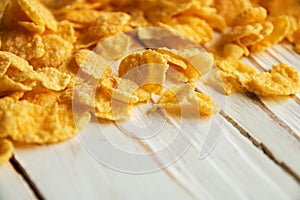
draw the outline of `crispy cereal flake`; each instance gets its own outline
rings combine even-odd
[[[0,166],[6,162],[8,162],[11,157],[13,156],[13,145],[10,141],[5,139],[0,139]],[[1,134],[0,137],[1,138]]]

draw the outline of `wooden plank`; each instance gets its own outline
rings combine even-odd
[[[271,115],[273,114],[277,115],[274,117],[278,118],[279,123],[280,123],[291,131],[288,131],[293,135],[300,141],[300,114],[299,116],[300,110],[300,106],[299,101],[289,97],[276,97],[260,97],[259,98],[268,111],[269,110]],[[251,60],[244,59],[244,61],[250,63],[259,70],[270,70],[273,64],[277,64],[281,62],[288,64],[292,66],[297,66],[298,60],[289,60],[285,58],[290,57],[285,53],[289,53],[283,51],[279,52],[275,52],[271,49],[267,51],[272,53],[262,53],[254,55],[252,57],[256,63],[251,62]],[[278,60],[275,59],[276,55]],[[300,70],[300,67],[297,68]],[[273,54],[272,56],[269,54]],[[276,46],[279,47],[279,45]],[[299,96],[299,94],[296,95]]]
[[[298,140],[292,135],[282,126],[267,113],[261,106],[261,102],[250,96],[250,97],[242,93],[238,93],[225,97],[225,104],[224,101],[224,94],[220,93],[219,89],[215,87],[209,86],[206,87],[202,84],[198,84],[199,88],[204,91],[212,93],[213,98],[220,106],[233,120],[235,122],[240,125],[240,127],[244,129],[247,134],[258,143],[262,143],[272,154],[279,163],[283,163],[291,169],[296,174],[300,175],[300,157],[298,156],[300,152],[300,144]]]
[[[48,199],[112,199],[153,199],[153,197],[160,197],[170,199],[192,199],[189,193],[166,174],[162,171],[156,173],[136,175],[126,173],[122,173],[103,165],[92,157],[85,148],[79,138],[74,138],[73,140],[58,144],[41,147],[37,146],[16,148],[16,157],[26,170],[30,177],[34,181],[44,197]],[[120,136],[120,132],[116,132],[117,128],[108,128],[113,126],[106,127],[103,124],[102,128],[106,130],[110,129],[109,134],[116,134],[116,138]],[[86,131],[81,134],[88,134]],[[131,140],[126,140],[131,144]],[[120,141],[123,141],[121,136]],[[152,162],[157,162],[153,160]]]
[[[216,115],[210,126],[215,128],[209,130],[211,131],[221,130],[223,135],[215,147],[209,155],[200,160],[195,160],[201,150],[203,141],[196,140],[203,140],[203,133],[199,130],[203,130],[203,126],[198,129],[199,135],[187,153],[175,164],[168,169],[175,174],[181,174],[182,182],[194,195],[198,199],[250,199],[258,199],[271,198],[277,199],[284,198],[291,199],[299,195],[299,186],[277,166],[273,163],[260,151],[253,147],[251,143],[236,130],[231,124],[224,120],[220,115]],[[284,180],[275,178],[272,173],[279,173],[285,177]],[[281,181],[285,182],[289,187],[281,186]],[[155,144],[147,143],[150,147],[155,148]],[[254,183],[256,181],[260,183],[258,188]],[[290,186],[295,188],[288,192]],[[204,190],[209,196],[204,196]],[[270,174],[268,169],[269,167],[272,172]]]
[[[93,141],[101,148],[105,143],[91,126],[86,128],[81,134],[81,138],[75,138],[71,141],[49,146],[37,147],[18,147],[16,151],[16,158],[22,165],[45,197],[49,199],[71,198],[76,199],[88,198],[119,199],[153,199],[157,198],[180,199],[249,199],[253,198],[292,199],[300,195],[300,188],[293,178],[286,173],[254,146],[220,115],[216,115],[213,121],[209,120],[200,124],[200,129],[187,129],[191,131],[197,131],[196,138],[193,144],[183,156],[170,166],[156,172],[137,175],[118,172],[110,168],[105,167],[94,159],[87,151],[86,142]],[[170,136],[181,129],[171,123],[166,123],[159,136],[146,140],[139,141],[125,134],[117,127],[111,124],[101,124],[100,127],[105,136],[110,136],[109,141],[129,151],[146,152],[150,150],[154,151],[170,143]],[[209,156],[199,159],[200,152],[206,137],[204,130],[220,130],[223,135]],[[162,163],[177,152],[176,145],[162,157],[158,156],[151,161]]]
[[[17,199],[31,200],[36,199],[35,196],[25,181],[17,174],[9,163],[8,163],[1,166],[0,171],[0,199],[7,200],[19,200]]]

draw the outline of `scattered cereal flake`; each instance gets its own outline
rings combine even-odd
[[[85,83],[82,84],[77,86],[76,85],[74,92],[74,100],[79,102],[84,105],[88,106],[96,117],[98,118],[110,120],[114,121],[127,119],[130,115],[130,111],[132,107],[132,105],[112,98],[104,93],[100,88],[97,88],[97,89],[92,86]]]
[[[131,10],[130,11],[131,18],[130,21],[130,26],[135,27],[133,28],[147,27],[151,26],[151,23],[145,18],[144,14],[146,14],[141,10],[137,9],[133,9]]]
[[[133,42],[131,37],[123,33],[119,33],[121,34],[116,35],[113,37],[111,37],[107,38],[99,43],[98,44],[94,49],[95,52],[100,55],[108,62],[110,62],[122,57],[126,55],[130,49],[131,45]]]
[[[187,46],[195,47],[196,45],[198,46],[200,45],[196,42],[190,37],[172,29],[170,30],[165,28],[161,28],[157,27],[153,28],[149,27],[151,28],[139,28],[137,34],[139,38],[147,48],[155,49],[164,47],[169,48],[175,48],[173,47],[180,48],[187,48]],[[166,26],[165,24],[161,24],[162,26]],[[173,42],[176,41],[176,43]]]
[[[240,90],[241,88],[241,84],[236,80],[235,76],[231,74],[226,72],[220,71],[220,75],[222,79],[221,81],[224,88],[225,92],[226,95],[230,95]]]
[[[157,104],[155,107],[161,107],[165,108],[168,112],[177,113],[182,109],[185,103],[188,103],[193,105],[191,106],[196,106],[199,112],[200,113],[206,115],[211,115],[217,111],[217,107],[216,106],[209,95],[196,92],[195,91],[195,86],[191,84],[186,84],[181,86],[173,88],[168,88],[168,90],[162,95]]]
[[[5,56],[0,52],[0,77],[4,75],[10,66],[11,65],[11,61],[10,58]]]
[[[234,92],[237,85],[236,80],[242,87],[256,94],[265,96],[270,95],[288,95],[295,94],[299,91],[300,87],[299,75],[296,69],[285,64],[281,64],[277,66],[273,66],[271,72],[265,72],[258,74],[254,68],[239,61],[235,62],[229,61],[222,61],[217,63],[217,65],[222,72],[221,73],[223,80],[225,80],[225,86],[230,89],[225,89],[226,93],[230,93]],[[234,78],[236,81],[233,81]],[[229,77],[229,81],[227,80]]]
[[[158,0],[148,1],[139,0],[139,7],[145,12],[146,18],[150,20],[149,21],[154,23],[158,21],[165,20],[182,12],[186,10],[192,5],[192,1],[190,0],[168,0],[162,1]],[[136,6],[136,1],[132,1],[134,6],[135,4]]]
[[[252,7],[246,10],[245,10],[236,16],[233,21],[233,25],[245,25],[260,22],[264,21],[267,17],[267,11],[265,8],[261,7]]]
[[[69,83],[71,79],[71,77],[69,74],[63,73],[54,68],[50,68],[47,67],[39,69],[36,71],[26,71],[22,72],[11,78],[15,81],[23,83],[27,85],[31,84],[36,85],[35,82],[38,81],[46,88],[55,91],[60,91],[66,88]]]
[[[34,33],[41,34],[45,31],[45,26],[36,25],[36,24],[32,22],[22,21],[17,22],[22,26],[29,31]]]
[[[251,47],[251,51],[256,52],[262,51],[271,46],[272,45],[276,44],[281,41],[289,34],[290,26],[290,22],[289,17],[285,16],[278,16],[276,17],[268,19],[273,23],[274,27],[274,29],[272,33],[264,38],[263,40],[257,43]]]
[[[228,25],[232,25],[234,18],[242,12],[252,7],[251,2],[248,0],[242,0],[244,1],[238,0],[225,0],[227,1],[221,0],[215,0],[215,4],[214,4],[217,9],[219,14],[224,17],[225,20]]]
[[[76,40],[77,39],[76,36],[75,31],[73,25],[73,24],[66,20],[65,20],[58,22],[57,30],[57,34],[66,41],[70,42],[72,45]]]
[[[243,25],[235,26],[224,36],[224,40],[227,42],[233,42],[240,41],[242,38],[253,35],[259,35],[260,33],[263,29],[264,28],[262,24],[260,23],[254,23],[256,24]]]
[[[183,85],[178,87],[168,88],[167,91],[166,90],[158,101],[158,104],[163,104],[168,103],[177,104],[187,98],[193,95],[195,87],[191,84],[185,84]]]
[[[59,98],[62,98],[73,99],[74,101],[90,108],[94,108],[95,103],[96,87],[86,83],[79,83],[81,84],[76,84],[73,89],[69,89]]]
[[[22,100],[25,100],[34,104],[40,105],[43,106],[49,106],[54,104],[57,102],[60,95],[60,93],[49,90],[41,89],[39,90],[34,90],[23,93],[25,94],[22,96]]]
[[[262,6],[266,8],[271,16],[276,16],[280,15],[291,16],[297,18],[298,20],[300,19],[300,15],[299,11],[300,9],[300,5],[298,0],[285,0],[267,1],[259,0],[259,2]]]
[[[0,58],[5,60],[9,60],[10,62],[10,66],[15,68],[19,70],[20,71],[29,71],[33,69],[26,60],[10,52],[2,51],[0,51]],[[7,68],[5,71],[6,72]]]
[[[213,64],[213,58],[208,54],[201,49],[197,48],[191,48],[179,50],[174,49],[160,48],[157,51],[163,54],[171,65],[170,66],[175,70],[183,74],[188,80],[192,82],[198,79],[212,68]]]
[[[224,44],[223,51],[223,56],[227,59],[237,60],[241,58],[244,54],[244,49],[238,45],[237,44],[229,43],[225,45]]]
[[[21,83],[15,81],[10,78],[6,75],[0,77],[0,96],[13,92],[20,91],[28,91],[32,89],[32,87],[31,86],[27,86]]]
[[[23,100],[10,104],[3,112],[5,113],[1,117],[0,123],[1,131],[0,138],[11,138],[13,141],[29,143],[34,143],[43,144],[57,142],[73,137],[82,126],[90,120],[90,116],[88,112],[83,112],[73,113],[72,109],[72,105],[60,104],[56,103],[52,105],[47,106],[43,106],[36,104]],[[79,115],[78,120],[79,123],[75,124],[73,114]]]
[[[186,70],[188,67],[185,61],[185,58],[180,57],[177,53],[177,51],[175,50],[169,50],[165,48],[159,48],[157,51],[163,54],[166,60],[173,65],[177,66],[183,69],[184,70]],[[174,52],[175,51],[176,51],[176,53]]]
[[[68,60],[71,57],[73,46],[71,43],[65,40],[61,37],[58,35],[50,34],[52,35],[47,35],[43,37],[43,43],[44,45],[45,53],[41,58],[32,60],[30,63],[34,66],[35,69],[46,67],[54,67],[56,68],[63,64],[63,62]]]
[[[107,69],[110,68],[107,61],[100,55],[95,53],[95,52],[88,50],[84,49],[79,51],[78,51],[75,56],[75,59],[78,66],[80,67],[81,71],[90,76],[96,79],[96,80],[101,79],[104,75]]]
[[[165,24],[162,24],[161,23],[162,27],[174,30],[186,35],[192,38],[197,42],[201,44],[203,44],[212,40],[212,35],[213,31],[211,27],[207,24],[207,22],[202,19],[198,17],[190,16],[177,16],[165,21],[164,20]]]
[[[117,77],[113,77],[111,78],[107,78],[103,80],[102,81],[101,86],[106,94],[107,93],[111,98],[127,103],[136,104],[134,103],[149,101],[151,97],[150,93],[149,93],[142,89],[134,82],[128,79],[124,79]]]
[[[180,14],[180,15],[189,16],[196,16],[204,20],[213,28],[219,30],[224,31],[227,27],[226,23],[223,17],[218,14],[216,9],[211,7],[201,5],[198,1],[194,1],[193,5],[187,10],[181,13]]]
[[[1,50],[11,52],[29,61],[30,60],[34,58],[38,58],[42,57],[45,53],[44,44],[43,44],[41,36],[37,34],[31,34],[25,33],[18,31],[11,31],[9,32],[4,32],[0,33],[1,39]]]
[[[273,32],[274,28],[273,24],[271,22],[267,21],[261,23],[263,27],[259,34],[252,34],[244,37],[239,40],[239,43],[243,44],[245,46],[251,46],[256,44],[261,41],[266,37],[268,36]]]
[[[131,16],[123,12],[102,12],[100,16],[98,17],[93,25],[89,27],[89,32],[93,35],[99,37],[105,37],[121,33],[127,29],[128,29],[127,25],[128,26]]]
[[[238,91],[242,88],[240,83],[236,79],[236,77],[231,74],[220,70],[215,70],[207,80],[207,83],[217,91],[218,91],[227,95],[230,95]]]
[[[40,80],[43,86],[48,89],[56,91],[60,91],[66,88],[70,81],[70,77],[71,78],[69,74],[63,73],[54,68],[50,68],[46,67],[47,68],[42,68],[37,70],[37,73],[41,76]]]
[[[256,94],[265,96],[270,95],[293,95],[298,93],[300,89],[300,84],[299,77],[298,73],[296,69],[285,64],[279,64],[281,65],[273,66],[271,72],[266,72],[262,73],[257,76],[253,76],[253,79],[251,83],[247,85],[247,89],[252,92],[256,93]]]
[[[13,145],[9,140],[5,139],[0,139],[0,166],[6,162],[10,161],[9,160],[13,155]]]
[[[36,25],[41,26],[45,26],[51,30],[56,31],[57,29],[57,23],[55,18],[51,12],[38,0],[29,0],[31,1],[25,0],[17,0],[18,3],[26,14]]]
[[[19,21],[30,21],[30,20],[18,4],[16,0],[9,0],[5,7],[1,18],[0,19],[0,27],[3,28],[11,29],[17,27]],[[3,2],[2,0],[1,2]]]
[[[164,85],[166,74],[166,72],[169,66],[166,59],[164,58],[162,54],[152,50],[148,50],[142,53],[133,53],[125,57],[121,62],[119,66],[118,73],[121,78],[129,79],[133,81],[147,91],[153,93],[160,94],[162,90],[162,86]]]
[[[82,9],[78,10],[71,10],[66,13],[65,19],[71,21],[78,23],[89,24],[93,23],[101,14],[102,13],[98,11],[93,9]]]
[[[240,61],[236,61],[224,60],[225,61],[217,62],[216,63],[217,67],[222,71],[227,72],[225,73],[231,74],[243,85],[245,85],[251,82],[253,76],[257,76],[258,73],[257,73],[256,69],[251,66],[247,65]]]
[[[195,92],[196,96],[196,100],[197,102],[198,108],[201,114],[207,115],[209,116],[218,112],[219,110],[218,106],[214,103],[210,95],[205,94],[197,92]]]

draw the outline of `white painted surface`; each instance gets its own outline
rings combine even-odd
[[[17,147],[15,156],[39,189],[40,193],[47,199],[132,199],[222,199],[300,199],[300,185],[287,173],[255,146],[234,127],[219,114],[210,119],[202,119],[201,123],[196,130],[192,125],[186,128],[186,138],[182,140],[189,143],[191,135],[196,132],[196,137],[191,146],[180,159],[168,167],[159,171],[137,175],[119,172],[103,165],[89,153],[81,141],[91,142],[100,149],[109,141],[114,145],[129,152],[140,153],[145,153],[158,150],[168,146],[181,134],[175,120],[171,118],[158,135],[149,139],[140,141],[127,136],[114,124],[100,124],[103,135],[102,139],[98,134],[92,124],[81,133],[81,138],[75,138],[69,141],[53,145]],[[244,94],[236,94],[226,97],[213,88],[209,88],[210,92],[223,110],[242,128],[249,133],[251,137],[268,148],[279,162],[282,162],[300,176],[300,141],[285,127],[287,126],[299,136],[299,114],[300,105],[292,99],[284,99],[276,97],[268,98],[260,98],[261,102],[257,102]],[[173,157],[178,151],[177,146],[169,148],[163,156],[155,156],[148,160],[146,166],[160,166],[164,161]],[[199,159],[207,145],[207,136],[217,136],[218,130],[222,133],[217,143],[209,155]],[[272,63],[278,62],[275,58],[263,56],[257,61]],[[0,170],[0,191],[9,194],[5,188],[9,185],[3,184]],[[140,124],[146,123],[146,115],[140,115],[135,120]],[[135,168],[145,167],[145,163],[137,163],[133,161]],[[278,120],[271,116],[271,112],[285,124],[280,125]],[[291,62],[298,56],[291,54],[289,58]],[[288,48],[275,46],[274,50],[282,48],[288,52]],[[261,107],[262,102],[268,108],[269,112]],[[117,155],[105,155],[112,158]],[[205,91],[205,87],[199,85]],[[131,162],[124,166],[130,166]],[[151,129],[145,131],[147,134]],[[207,130],[211,131],[207,135]]]
[[[34,194],[32,192],[25,181],[17,174],[11,166],[11,165],[7,163],[0,167],[0,199],[3,200],[34,200],[35,198]]]
[[[66,198],[79,199],[94,199],[98,198],[105,199],[218,199],[263,199],[267,198],[276,199],[294,199],[300,195],[300,187],[294,180],[267,157],[218,114],[212,126],[221,126],[223,134],[211,154],[203,159],[199,160],[199,152],[204,138],[200,131],[192,146],[177,162],[165,169],[157,172],[139,175],[120,173],[104,166],[92,158],[86,151],[78,138],[64,143],[42,147],[17,148],[16,157],[21,163],[35,182],[44,196],[49,199],[62,199]],[[112,125],[102,126],[106,134],[110,134],[113,141],[119,141],[119,145],[133,142],[132,138],[127,137]],[[169,142],[167,137],[162,137],[156,140],[144,141],[147,146],[153,150],[161,145]],[[177,149],[170,149],[168,156],[172,156]],[[135,150],[144,151],[137,142]],[[85,131],[81,134],[92,134],[91,132]]]

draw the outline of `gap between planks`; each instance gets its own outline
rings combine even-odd
[[[221,109],[220,114],[230,123],[244,136],[252,142],[252,144],[260,150],[270,159],[282,169],[290,175],[300,184],[300,176],[296,175],[298,174],[296,173],[284,163],[283,163],[279,161],[274,157],[272,153],[263,143],[259,142],[252,137],[249,133],[240,126],[239,126],[237,122],[236,122],[228,115],[222,110]]]
[[[45,198],[39,190],[35,183],[34,182],[27,173],[25,169],[23,167],[17,160],[15,157],[12,157],[9,162],[10,162],[13,167],[17,173],[21,176],[28,185],[31,190],[35,196],[35,198],[40,200],[44,200]]]

